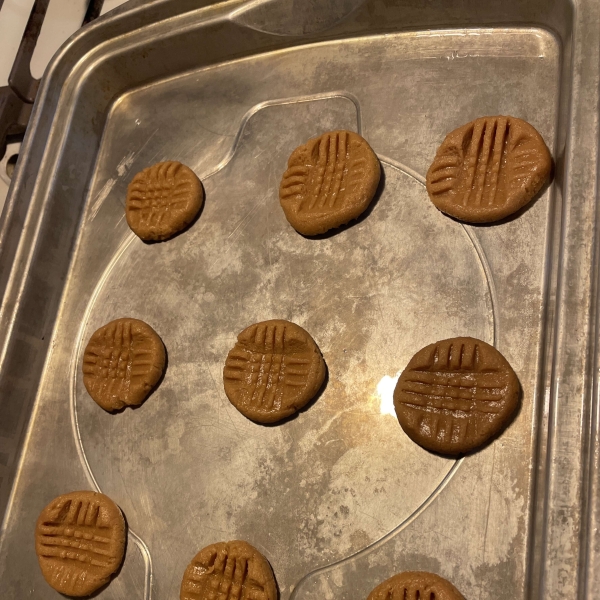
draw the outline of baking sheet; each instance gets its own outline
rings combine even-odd
[[[541,556],[530,544],[538,538],[537,509],[548,457],[542,451],[548,424],[549,365],[555,364],[552,314],[559,271],[565,266],[556,229],[562,205],[562,82],[565,51],[560,36],[541,27],[508,25],[371,33],[271,49],[152,81],[114,97],[107,117],[95,125],[102,138],[89,171],[84,208],[75,223],[56,316],[13,494],[8,504],[0,556],[0,582],[16,598],[27,588],[38,597],[55,597],[40,575],[28,533],[39,510],[55,495],[76,488],[99,488],[124,509],[131,532],[125,567],[100,597],[176,597],[184,568],[198,549],[217,540],[243,538],[258,547],[272,563],[282,598],[364,598],[378,582],[400,570],[432,570],[450,579],[467,598],[530,598]],[[405,437],[394,416],[391,396],[398,374],[416,350],[437,339],[467,334],[495,344],[513,365],[523,388],[522,410],[504,435],[480,452],[457,461],[428,454]],[[479,115],[510,114],[528,120],[540,131],[557,160],[556,180],[517,216],[494,226],[466,226],[439,213],[427,198],[423,177],[444,134]],[[222,390],[221,365],[238,332],[253,321],[284,317],[306,328],[320,345],[329,369],[328,385],[318,399],[294,419],[270,428],[249,422],[230,405]],[[356,130],[368,140],[383,164],[383,181],[370,211],[355,224],[317,239],[305,239],[289,227],[278,204],[278,185],[290,152],[303,141],[328,129]],[[85,342],[98,326],[121,315],[145,319],[163,337],[170,360],[163,384],[141,408],[109,416],[85,392],[79,367]],[[192,228],[168,243],[145,245],[127,229],[123,209],[126,186],[135,172],[164,159],[183,161],[202,178],[207,196],[202,214]],[[162,37],[176,46],[177,32],[206,27],[203,12],[180,16],[180,23],[151,24],[136,43],[121,37],[124,53]],[[256,33],[283,21],[234,5],[226,21]],[[308,21],[308,29],[335,25],[347,4],[332,2],[330,23]],[[63,159],[62,169],[77,173],[81,165]]]

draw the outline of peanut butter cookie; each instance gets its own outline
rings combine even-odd
[[[459,591],[447,580],[433,573],[412,571],[398,574],[390,578],[379,585],[370,593],[367,600],[465,600]]]
[[[427,174],[426,185],[429,196],[438,209],[447,214],[467,222],[480,223],[497,221],[517,211],[528,203],[537,193],[548,179],[551,171],[551,156],[542,137],[532,125],[515,117],[497,116],[479,118],[449,133],[438,150],[435,158]]]
[[[283,320],[271,320],[252,325],[239,334],[237,342],[226,359],[223,375],[226,395],[234,406],[248,418],[261,423],[272,423],[292,415],[309,402],[318,392],[324,381],[326,370],[320,350],[310,335],[296,324]]]
[[[332,131],[310,140],[294,150],[288,161],[288,168],[285,172],[280,187],[280,202],[288,221],[299,232],[305,235],[316,235],[338,227],[358,217],[366,210],[374,196],[380,180],[380,163],[375,154],[365,139],[355,133],[347,131]]]
[[[401,375],[394,392],[394,405],[400,425],[411,439],[426,449],[446,455],[459,455],[479,448],[503,429],[513,417],[518,406],[520,387],[517,377],[508,362],[495,348],[484,342],[473,338],[454,338],[432,344],[417,352]]]
[[[118,506],[104,494],[88,491],[78,491],[59,496],[43,509],[36,524],[35,539],[36,551],[41,569],[45,579],[58,592],[71,596],[88,596],[107,583],[123,561],[126,537],[126,528],[123,516]]]
[[[84,352],[83,363],[83,379],[85,387],[94,401],[107,411],[116,411],[126,406],[140,405],[147,397],[159,381],[164,371],[166,362],[166,352],[161,339],[153,329],[141,320],[130,318],[122,318],[113,321],[97,330],[91,337]]]
[[[265,557],[251,545],[243,541],[232,541],[213,544],[198,552],[186,569],[181,586],[180,600],[244,600],[277,600],[277,589],[271,568]]]
[[[169,239],[189,225],[194,219],[203,205],[204,193],[200,180],[190,168],[176,161],[167,161],[153,165],[136,174],[129,185],[126,200],[126,220],[133,232],[145,241],[157,241]]]

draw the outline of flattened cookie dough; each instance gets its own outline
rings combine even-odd
[[[126,217],[129,228],[144,241],[154,241],[167,240],[187,227],[194,219],[203,205],[204,193],[200,180],[190,168],[176,161],[168,161],[155,164],[136,174],[128,187],[126,202]]]
[[[542,137],[532,125],[518,118],[508,116],[496,116],[479,118],[449,133],[439,148],[427,174],[426,185],[429,196],[438,209],[449,215],[467,222],[480,223],[497,221],[519,210],[533,198],[550,176],[552,162],[550,153]]]
[[[37,521],[35,533],[36,552],[44,578],[56,591],[69,596],[88,596],[107,583],[123,561],[126,537],[126,528],[123,516],[118,506],[104,494],[88,491],[78,491],[62,495],[56,498],[43,509]]]
[[[459,591],[447,580],[433,573],[413,571],[398,574],[390,578],[379,585],[370,593],[367,600],[465,600]]]
[[[265,557],[251,545],[243,541],[232,541],[213,544],[198,552],[186,569],[181,586],[180,600],[213,600],[218,597],[224,600],[277,600],[277,589],[271,568]]]
[[[360,216],[369,205],[375,194],[379,183],[381,170],[379,160],[365,139],[355,133],[347,131],[332,131],[310,140],[294,150],[288,161],[288,168],[284,174],[280,186],[280,202],[289,223],[299,232],[305,235],[316,235],[338,227]]]
[[[147,324],[141,320],[130,318],[122,318],[110,322],[93,333],[85,350],[83,360],[83,379],[85,387],[94,401],[107,411],[115,411],[127,406],[141,405],[159,381],[164,371],[166,363],[166,352],[162,341],[156,332]]]
[[[238,335],[237,342],[227,357],[223,373],[225,392],[232,404],[248,418],[261,423],[272,423],[292,415],[309,402],[317,393],[324,382],[326,370],[324,360],[318,347],[310,335],[300,326],[285,320],[270,320],[250,326]]]
[[[399,423],[410,438],[426,449],[445,455],[459,455],[479,448],[505,428],[514,415],[519,403],[520,386],[516,375],[508,362],[495,348],[480,340],[466,337],[444,340],[427,346],[415,354],[401,375],[394,392],[394,404]]]

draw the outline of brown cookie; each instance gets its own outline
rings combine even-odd
[[[401,375],[394,392],[394,405],[400,425],[411,439],[426,449],[446,455],[459,455],[479,448],[503,429],[512,418],[518,406],[520,387],[517,377],[508,362],[495,348],[480,340],[466,337],[445,340],[429,345],[415,354]]]
[[[189,225],[197,215],[203,205],[204,193],[200,180],[190,168],[176,161],[168,161],[155,164],[136,174],[128,187],[126,202],[126,217],[129,228],[144,241],[156,241],[169,239]]]
[[[93,333],[85,349],[83,360],[83,379],[85,387],[94,401],[107,411],[116,411],[126,406],[140,405],[147,397],[159,381],[164,371],[166,363],[166,355],[165,348],[158,334],[147,324],[141,320],[130,318],[122,318],[110,322]]]
[[[265,557],[251,545],[243,541],[232,541],[213,544],[198,552],[186,569],[181,586],[180,600],[259,600],[277,600],[277,589],[271,568]]]
[[[88,491],[78,491],[59,496],[43,509],[37,521],[35,535],[36,552],[44,578],[56,591],[69,596],[88,596],[106,584],[122,563],[124,555],[126,536],[126,528],[123,516],[118,506],[104,494]]]
[[[413,571],[398,574],[388,579],[376,587],[369,595],[367,600],[465,600],[459,591],[447,580],[433,573]]]
[[[533,198],[548,179],[551,171],[552,158],[541,136],[532,125],[515,117],[497,116],[479,118],[449,133],[439,148],[427,174],[426,185],[429,196],[438,209],[447,214],[467,222],[480,223],[497,221],[519,210]]]
[[[316,235],[338,227],[360,216],[369,205],[375,194],[380,180],[380,163],[375,154],[365,139],[355,133],[347,131],[332,131],[312,139],[295,149],[288,161],[288,168],[284,174],[280,186],[280,202],[289,223],[299,232],[305,235]]]
[[[314,397],[322,386],[325,376],[325,364],[318,346],[307,332],[296,324],[283,320],[270,320],[250,326],[238,335],[237,342],[228,355],[223,372],[225,392],[232,404],[248,418],[261,423],[272,423],[294,414]]]

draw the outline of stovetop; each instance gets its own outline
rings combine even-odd
[[[82,26],[126,1],[124,0],[0,0],[0,213],[3,208],[14,169],[40,80],[51,58],[63,43]]]

